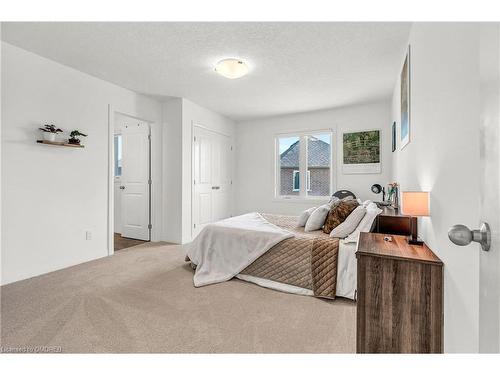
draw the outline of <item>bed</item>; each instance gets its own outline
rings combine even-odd
[[[343,297],[355,300],[356,292],[356,257],[357,243],[332,238],[321,230],[310,232],[304,232],[304,227],[296,227],[297,217],[280,215],[262,214],[263,218],[275,225],[293,233],[294,237],[285,240],[274,246],[264,254],[238,274],[237,278],[265,287],[285,292],[331,299],[338,297]],[[316,272],[312,271],[314,259],[314,249],[317,243],[326,248],[324,256],[317,259],[325,266]],[[334,280],[318,281],[321,276]],[[317,273],[323,273],[316,277]]]
[[[188,248],[186,261],[190,261],[195,271],[194,282],[195,286],[202,286],[225,281],[233,277],[265,287],[285,292],[329,299],[340,297],[356,299],[356,254],[357,242],[349,243],[329,236],[322,231],[304,232],[304,228],[296,227],[297,217],[291,216],[251,213],[207,225]]]

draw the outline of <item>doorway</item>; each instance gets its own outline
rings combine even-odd
[[[150,124],[146,121],[126,114],[115,112],[113,126],[113,185],[114,198],[113,247],[114,251],[120,250],[141,244],[151,240],[151,135]]]

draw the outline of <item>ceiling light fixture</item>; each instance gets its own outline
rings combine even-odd
[[[236,79],[241,77],[247,74],[249,69],[247,65],[242,61],[238,59],[234,58],[227,58],[229,59],[224,59],[220,61],[216,64],[215,71],[219,74],[229,79]]]

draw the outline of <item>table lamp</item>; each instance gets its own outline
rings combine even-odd
[[[423,241],[418,238],[417,217],[424,216],[429,216],[430,211],[429,206],[429,192],[403,191],[402,194],[402,211],[404,215],[410,216],[410,230],[411,234],[408,238],[408,243],[415,245],[422,245]]]

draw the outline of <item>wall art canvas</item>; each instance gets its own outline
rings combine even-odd
[[[410,46],[408,49],[401,74],[401,121],[400,144],[402,150],[409,142],[410,140]]]
[[[366,131],[343,133],[342,162],[342,170],[344,174],[356,174],[381,173],[381,166],[380,143],[381,139],[380,130],[370,130]]]

